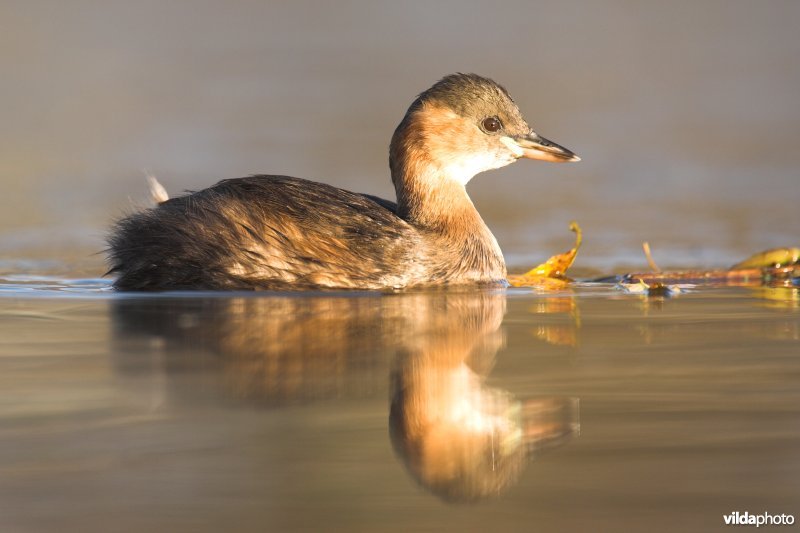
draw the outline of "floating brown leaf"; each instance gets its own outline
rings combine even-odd
[[[620,280],[628,292],[643,292],[635,288],[637,284],[642,283],[648,288],[661,285],[673,290],[675,284],[696,285],[747,286],[797,287],[800,279],[800,248],[785,247],[773,249],[755,254],[728,269],[710,270],[660,271],[625,274]]]

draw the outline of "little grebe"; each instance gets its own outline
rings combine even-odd
[[[284,176],[257,176],[224,180],[207,189],[164,201],[155,207],[118,220],[109,239],[110,273],[119,274],[113,286],[120,290],[204,289],[209,290],[300,289],[386,289],[425,285],[505,282],[506,268],[498,243],[476,210],[464,187],[479,172],[505,166],[522,157],[557,162],[580,160],[574,153],[533,133],[506,90],[489,79],[472,74],[449,75],[418,96],[395,131],[390,144],[390,169],[398,203],[301,179]]]

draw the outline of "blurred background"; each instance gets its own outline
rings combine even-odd
[[[478,177],[468,186],[474,201],[499,240],[511,267],[524,268],[572,245],[567,223],[576,218],[585,230],[585,245],[576,265],[591,269],[647,268],[639,245],[647,239],[660,266],[725,266],[763,248],[798,245],[800,161],[800,2],[735,0],[654,2],[599,0],[591,2],[475,1],[358,2],[172,1],[5,1],[0,6],[0,259],[3,270],[60,270],[101,274],[104,233],[115,218],[147,202],[144,168],[156,174],[171,194],[207,187],[220,179],[259,173],[289,174],[393,198],[386,161],[390,135],[414,97],[446,73],[477,72],[505,84],[537,132],[576,151],[584,160],[571,166],[524,162]]]

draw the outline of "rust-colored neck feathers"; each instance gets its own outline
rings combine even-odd
[[[485,229],[485,225],[465,190],[465,185],[474,174],[483,170],[484,146],[472,146],[476,138],[474,126],[448,109],[430,104],[423,104],[418,108],[408,113],[396,130],[390,148],[390,165],[398,202],[399,215],[416,226],[451,235]]]

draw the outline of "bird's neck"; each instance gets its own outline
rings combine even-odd
[[[417,227],[422,227],[446,235],[455,236],[459,234],[488,231],[483,221],[466,191],[465,186],[449,176],[446,168],[424,161],[407,161],[401,171],[402,177],[394,176],[399,215]]]
[[[468,137],[465,124],[456,118],[452,110],[423,104],[419,109],[410,110],[394,133],[390,148],[390,167],[397,196],[398,212],[403,218],[417,226],[447,234],[484,229],[485,225],[465,190],[466,183],[477,173],[486,169],[472,159],[463,156],[462,140]]]
[[[460,171],[458,167],[439,164],[423,154],[411,152],[392,157],[392,175],[397,195],[398,215],[419,229],[433,236],[440,245],[444,262],[453,263],[445,268],[450,276],[467,280],[496,281],[505,278],[505,264],[498,243],[478,212],[468,195],[460,176],[452,174]],[[454,253],[461,258],[452,262]]]
[[[430,252],[437,257],[445,276],[455,280],[474,281],[498,280],[505,278],[505,265],[499,245],[479,214],[464,187],[475,174],[496,166],[492,157],[487,157],[488,151],[477,148],[471,152],[465,151],[464,142],[474,137],[474,125],[460,119],[449,109],[424,104],[420,107],[410,109],[394,133],[390,148],[390,166],[397,197],[398,215],[429,236],[437,251]]]

